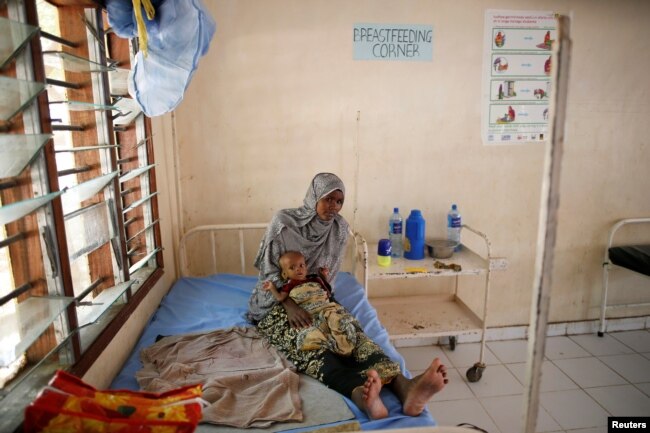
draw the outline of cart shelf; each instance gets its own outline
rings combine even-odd
[[[421,260],[412,260],[401,258],[392,258],[391,266],[385,267],[378,266],[376,258],[377,244],[369,246],[368,275],[368,279],[388,279],[411,278],[438,277],[443,277],[465,275],[479,275],[487,273],[488,269],[488,261],[464,246],[449,259],[435,259],[428,257]],[[446,265],[455,264],[462,266],[459,272],[449,269],[438,269],[433,266],[436,261],[441,262]]]
[[[385,326],[390,336],[391,341],[427,337],[455,336],[460,334],[473,333],[481,333],[482,321],[461,301],[452,295],[416,295],[418,296],[382,297],[374,298],[370,301],[377,311],[380,322]]]

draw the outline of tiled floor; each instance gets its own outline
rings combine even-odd
[[[546,341],[546,355],[542,370],[540,405],[537,428],[539,432],[606,433],[607,416],[650,416],[650,329],[609,333],[602,338],[592,335],[549,337]],[[473,383],[467,381],[465,373],[479,358],[480,343],[459,344],[453,352],[446,346],[426,346],[397,348],[406,360],[407,367],[414,375],[424,370],[434,357],[439,357],[448,367],[449,384],[428,406],[439,425],[456,425],[462,423],[471,423],[493,433],[520,433],[523,429],[523,394],[525,386],[527,342],[522,340],[488,342],[483,361],[488,365],[480,381]]]

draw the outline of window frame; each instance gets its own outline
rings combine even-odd
[[[68,371],[77,376],[83,376],[98,358],[162,276],[164,272],[155,167],[150,168],[145,177],[137,176],[135,180],[140,183],[140,194],[124,193],[119,177],[126,171],[124,167],[103,192],[113,191],[113,200],[119,247],[113,250],[122,262],[121,281],[136,281],[124,294],[125,301],[85,348],[82,344],[75,302],[71,303],[48,330],[53,340],[51,344],[45,344],[33,354],[34,359],[50,356],[47,348],[61,344],[56,334],[65,335],[60,355],[70,359]],[[57,197],[44,207],[18,220],[17,225],[27,225],[28,236],[7,245],[10,257],[16,287],[20,286],[14,275],[25,274],[27,282],[34,279],[45,281],[41,294],[53,293],[71,297],[75,297],[66,237],[65,219],[61,197]],[[155,163],[151,121],[142,112],[132,127],[125,131],[115,130],[111,111],[104,111],[100,122],[100,115],[96,116],[108,139],[107,145],[113,145],[134,137],[127,137],[130,129],[137,139],[139,130],[146,137],[141,145],[133,144],[135,166]],[[36,187],[36,193],[60,191],[54,140],[50,138],[28,170],[19,175],[30,178],[26,186]],[[30,106],[14,119],[10,128],[2,133],[27,133],[31,128],[36,133],[53,133],[47,92],[42,92]],[[39,31],[30,39],[22,57],[12,60],[14,69],[20,69],[34,81],[47,82]],[[17,13],[23,23],[39,27],[36,0],[10,1],[0,5],[0,16],[12,17]],[[129,260],[127,249],[129,242],[137,242],[138,235],[146,237],[145,248],[153,246],[152,251],[144,250],[152,255],[149,263],[156,264],[148,268],[144,277],[138,272],[130,273],[129,269],[136,260]],[[47,0],[65,14],[80,11],[93,15],[97,23],[105,22],[103,11],[97,4],[82,1],[76,6],[58,6]],[[147,204],[136,209],[143,224],[126,227],[123,210],[143,196],[144,192],[153,193]],[[118,155],[118,147],[105,153],[112,170],[119,170],[119,160],[133,157]],[[100,72],[97,76],[103,90],[104,101],[111,101],[108,72]],[[106,43],[117,44],[129,54],[131,45],[127,40],[111,41],[111,36],[105,38],[103,24],[96,29]],[[23,192],[20,199],[34,196],[34,191]],[[6,237],[25,230],[10,228]],[[19,302],[30,296],[24,294],[16,298]],[[103,255],[112,261],[111,253]],[[9,394],[14,390],[9,381]],[[30,350],[42,343],[34,343]],[[6,69],[0,71],[0,75],[7,73]],[[31,375],[31,369],[22,374]],[[47,248],[50,241],[54,248]],[[98,143],[82,143],[90,146]],[[114,247],[109,240],[108,248]],[[103,162],[99,161],[100,171]],[[108,198],[101,201],[108,203]],[[37,342],[46,337],[41,336]]]

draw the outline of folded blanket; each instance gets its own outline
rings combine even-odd
[[[279,421],[303,421],[299,391],[299,377],[294,368],[279,352],[258,335],[255,329],[250,327],[235,327],[208,332],[166,337],[141,351],[140,356],[144,366],[135,376],[142,390],[154,392],[162,392],[190,384],[203,384],[203,396],[211,405],[203,411],[203,421],[243,428],[263,428]]]

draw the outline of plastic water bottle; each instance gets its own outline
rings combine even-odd
[[[453,251],[460,251],[461,247],[461,227],[462,223],[461,220],[461,216],[459,212],[456,204],[452,204],[451,210],[447,213],[447,239],[454,242],[458,244]]]
[[[406,239],[404,247],[404,258],[411,260],[420,260],[424,258],[425,240],[425,221],[419,209],[413,209],[408,217],[406,221],[406,229],[405,231]]]
[[[403,253],[403,241],[402,237],[403,233],[403,221],[402,217],[399,213],[399,208],[395,207],[392,215],[389,220],[389,238],[391,242],[392,251],[391,256],[394,257],[402,257]]]

